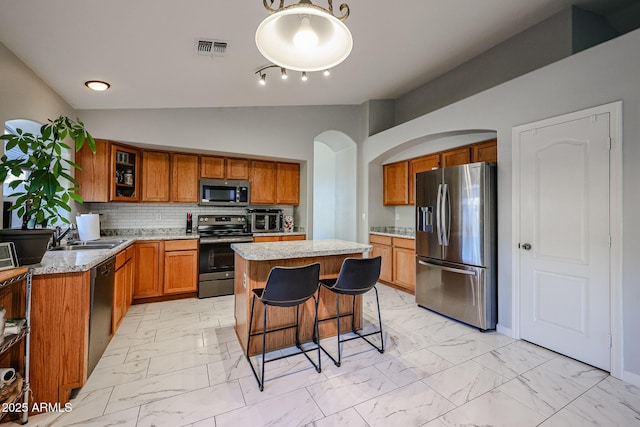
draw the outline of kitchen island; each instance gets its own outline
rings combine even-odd
[[[306,240],[300,241],[251,243],[238,243],[231,246],[235,253],[235,279],[234,286],[236,333],[243,349],[247,349],[248,328],[253,289],[264,287],[271,269],[276,266],[289,267],[303,266],[316,262],[320,262],[320,279],[336,278],[340,270],[343,260],[347,258],[361,258],[373,248],[369,245],[340,240]],[[312,341],[314,317],[313,299],[300,308],[300,342]],[[295,345],[295,328],[268,334],[266,342],[267,352]],[[295,324],[295,308],[282,308],[270,309],[267,328],[272,329]],[[321,288],[318,311],[320,319],[330,318],[336,314],[335,294]],[[262,332],[263,316],[263,305],[259,302],[255,306],[252,334]],[[336,335],[336,321],[327,321],[319,324],[321,338]],[[352,313],[352,297],[342,295],[339,300],[341,316]],[[362,316],[362,298],[358,295],[355,306],[355,327],[360,328]],[[251,340],[250,355],[260,353],[262,349],[262,339]],[[341,331],[351,331],[351,317],[345,317],[341,322]]]

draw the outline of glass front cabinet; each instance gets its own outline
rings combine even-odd
[[[112,175],[111,195],[110,199],[114,201],[135,202],[140,200],[139,192],[140,152],[137,150],[112,144],[111,149]]]

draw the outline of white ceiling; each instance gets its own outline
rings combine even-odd
[[[268,14],[260,0],[0,0],[0,40],[75,109],[207,107],[309,105],[358,104],[370,99],[394,99],[455,67],[517,33],[573,4],[603,11],[629,0],[343,0],[350,5],[351,15],[345,22],[353,34],[354,48],[347,60],[335,68],[328,79],[314,72],[305,84],[298,79],[299,73],[290,73],[289,81],[282,81],[277,70],[267,71],[267,86],[259,87],[255,70],[267,64],[254,44],[255,29]],[[195,44],[199,38],[221,39],[229,42],[226,58],[210,58],[196,55]],[[111,82],[111,89],[103,93],[91,92],[83,84],[91,78]],[[327,8],[327,0],[316,0],[314,4]],[[341,2],[333,4],[336,11]]]

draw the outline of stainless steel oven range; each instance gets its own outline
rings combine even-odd
[[[199,282],[198,297],[202,298],[234,294],[234,252],[231,248],[231,243],[244,242],[252,242],[252,234],[248,232],[246,215],[199,215],[197,225],[197,230],[199,234],[200,251],[199,260]]]

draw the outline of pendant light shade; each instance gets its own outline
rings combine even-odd
[[[333,15],[331,3],[331,12],[314,5],[308,0],[303,0],[296,4],[283,8],[281,3],[281,8],[266,18],[258,27],[255,38],[258,49],[267,60],[284,68],[297,71],[319,71],[333,68],[347,58],[353,48],[353,40],[350,32],[342,20]],[[272,12],[275,10],[268,7],[265,0],[265,7]],[[346,14],[342,19],[348,17],[348,9]]]

